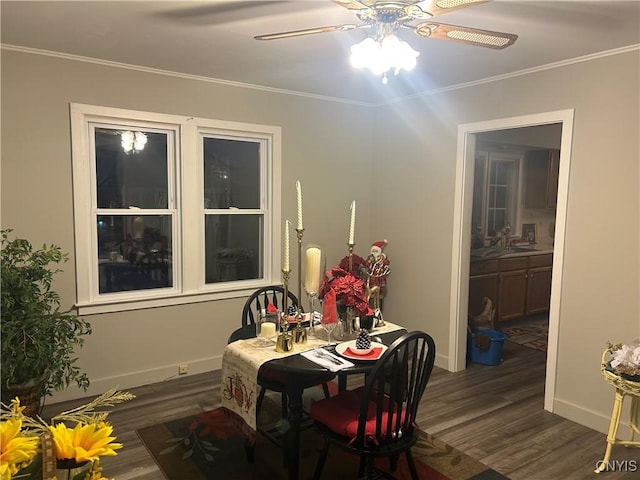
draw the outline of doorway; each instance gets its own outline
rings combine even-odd
[[[466,369],[466,357],[468,305],[468,287],[471,237],[471,217],[472,213],[476,143],[479,135],[503,130],[554,124],[562,124],[560,144],[560,161],[555,229],[553,270],[549,316],[549,329],[544,408],[549,411],[553,411],[553,400],[555,396],[555,385],[558,339],[559,314],[561,301],[562,269],[564,254],[564,243],[571,151],[571,142],[573,127],[573,110],[560,111],[460,125],[458,129],[458,144],[455,193],[450,322],[449,360],[448,369],[455,372]]]

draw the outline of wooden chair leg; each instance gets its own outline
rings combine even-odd
[[[412,480],[418,480],[418,474],[416,469],[414,460],[411,449],[409,449],[405,452],[408,464],[411,474]]]
[[[328,385],[326,382],[322,384],[322,386],[325,398],[330,398],[330,392],[328,386]]]
[[[400,455],[396,454],[389,457],[390,469],[390,471],[395,472],[397,469],[398,462],[399,456]]]
[[[359,461],[358,476],[358,478],[360,478],[364,476],[365,472],[366,462],[366,458],[363,456],[361,456]]]
[[[313,477],[314,480],[319,480],[321,476],[328,454],[329,448],[329,441],[325,438],[323,444],[316,466]]]
[[[375,478],[374,474],[375,474],[374,464],[373,466],[374,461],[374,457],[372,456],[363,457],[365,458],[366,467],[365,470],[365,478],[369,480],[369,479],[373,479]]]

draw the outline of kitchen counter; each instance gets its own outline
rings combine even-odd
[[[546,254],[552,254],[554,249],[529,247],[515,247],[510,249],[506,249],[495,247],[486,247],[472,250],[471,252],[470,261],[473,262],[491,259],[502,258],[508,258],[524,256],[528,256]]]

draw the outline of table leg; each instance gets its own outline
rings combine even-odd
[[[346,389],[347,383],[347,375],[342,374],[338,373],[338,391],[343,393]]]
[[[612,412],[609,430],[607,437],[607,446],[603,460],[599,463],[597,468],[594,471],[594,473],[600,473],[607,467],[611,454],[612,448],[616,440],[617,431],[619,423],[624,395],[624,393],[616,389],[614,405]]]
[[[299,474],[300,438],[300,433],[302,413],[302,400],[303,390],[295,385],[292,385],[288,391],[289,403],[289,428],[286,435],[286,446],[287,450],[286,455],[288,466],[288,476],[289,480],[298,480]]]
[[[630,415],[630,428],[631,432],[630,437],[630,442],[634,442],[635,435],[636,433],[640,434],[640,429],[638,423],[638,417],[640,398],[634,396],[632,399]]]

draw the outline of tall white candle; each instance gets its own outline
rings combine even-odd
[[[296,181],[296,188],[297,210],[297,227],[298,231],[303,229],[302,208],[302,202],[301,185],[299,181]]]
[[[351,204],[351,211],[350,224],[349,235],[349,239],[348,243],[352,246],[355,242],[354,241],[355,219],[356,208],[355,199]]]
[[[317,293],[319,289],[320,277],[321,250],[316,247],[309,247],[306,251],[305,278],[305,288],[308,293]]]
[[[287,219],[285,222],[285,230],[284,253],[284,260],[283,271],[290,272],[290,239],[289,226],[291,222]]]

